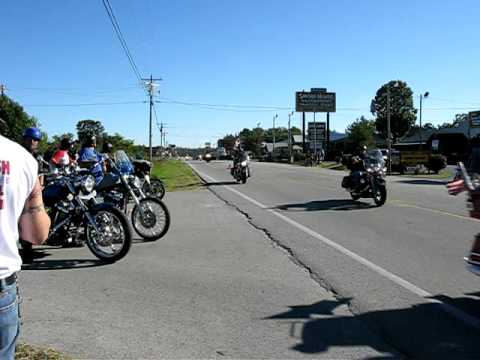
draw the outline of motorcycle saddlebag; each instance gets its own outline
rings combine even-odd
[[[352,177],[350,176],[345,176],[342,181],[342,185],[341,183],[342,188],[347,188],[345,189],[351,188],[352,181]]]

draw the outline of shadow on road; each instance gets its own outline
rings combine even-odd
[[[290,335],[298,338],[299,343],[292,348],[300,353],[313,354],[326,352],[332,347],[347,347],[356,346],[369,347],[381,353],[381,356],[369,359],[410,358],[435,359],[480,359],[480,330],[465,325],[442,310],[439,304],[429,303],[418,304],[407,308],[374,311],[351,316],[340,316],[333,313],[334,309],[349,302],[349,298],[336,301],[326,300],[308,305],[291,306],[289,311],[268,317],[263,320],[291,320]],[[473,299],[478,308],[480,305],[480,300]],[[458,304],[465,300],[457,299],[453,302]],[[445,296],[435,296],[437,300]]]
[[[356,210],[369,209],[377,207],[372,204],[359,201],[349,200],[319,200],[317,201],[312,201],[305,203],[291,204],[287,204],[276,206],[275,208],[280,210],[289,211],[311,211],[334,210],[341,211]]]
[[[439,181],[424,179],[419,179],[417,180],[405,180],[397,181],[400,183],[416,185],[440,185],[444,186],[448,183],[444,181]]]
[[[110,264],[94,259],[68,259],[64,260],[45,260],[35,261],[31,263],[25,264],[22,265],[22,270],[59,270],[76,269],[80,269],[101,266],[108,265]]]
[[[223,186],[234,185],[238,185],[239,183],[235,181],[223,181],[221,182],[208,182],[203,184],[203,186],[207,187],[212,186]]]

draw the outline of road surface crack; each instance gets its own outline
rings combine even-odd
[[[213,189],[211,187],[207,187],[209,191],[228,206],[232,208],[245,217],[249,225],[264,234],[274,248],[277,248],[286,253],[289,260],[302,270],[308,273],[311,279],[338,301],[347,306],[348,312],[355,318],[358,314],[356,308],[352,301],[352,297],[344,296],[331,285],[331,284],[316,273],[306,264],[299,259],[295,254],[292,248],[284,244],[273,235],[268,229],[257,224],[249,213],[241,209],[240,207],[223,197]],[[380,341],[387,345],[395,356],[404,357],[408,358],[409,356],[406,352],[400,349],[379,331],[365,322],[361,321],[362,324],[371,332],[377,336]]]

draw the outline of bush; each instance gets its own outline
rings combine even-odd
[[[431,155],[426,166],[428,170],[432,171],[437,174],[438,174],[440,170],[444,169],[447,165],[447,159],[444,155],[434,154],[436,155]]]

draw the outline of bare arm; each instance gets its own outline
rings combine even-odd
[[[50,219],[44,208],[41,187],[39,180],[37,179],[35,186],[25,204],[23,212],[20,218],[19,224],[20,238],[34,244],[41,244],[47,239],[50,225]]]

